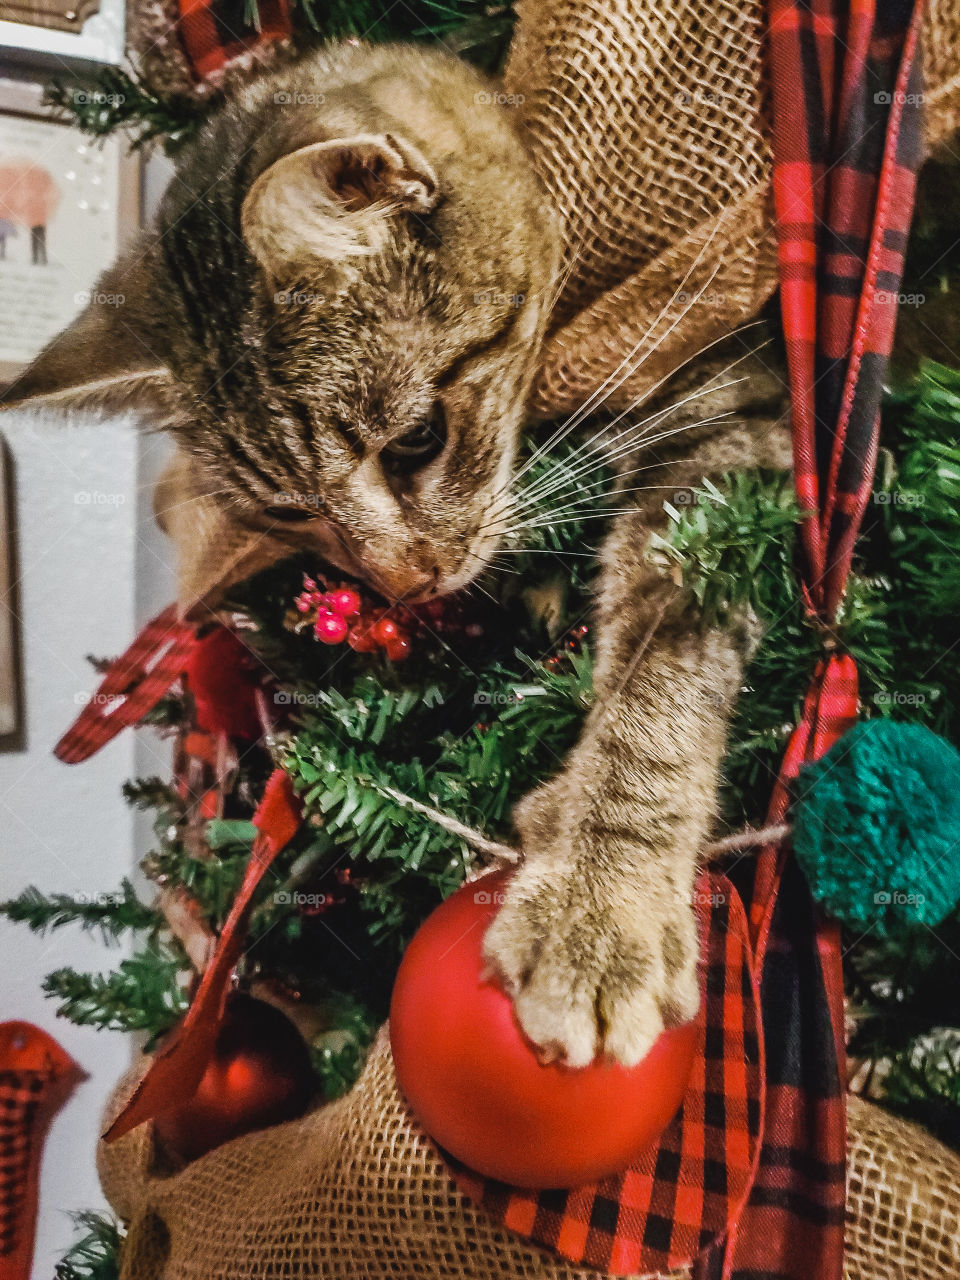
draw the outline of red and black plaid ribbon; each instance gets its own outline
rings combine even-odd
[[[231,61],[270,41],[288,38],[292,33],[291,6],[288,0],[259,0],[257,26],[249,25],[244,16],[244,7],[235,0],[180,0],[178,33],[188,62],[198,80],[202,80],[220,71]]]
[[[804,593],[811,617],[830,627],[844,591],[857,533],[870,496],[878,443],[882,383],[890,351],[921,148],[922,81],[917,57],[922,0],[771,0],[770,56],[773,109],[774,181],[779,242],[782,313],[792,392],[796,489],[802,508],[810,513],[802,527]],[[844,1013],[839,928],[819,915],[790,851],[767,849],[761,855],[753,888],[750,914],[761,984],[766,1070],[764,1135],[754,1188],[725,1250],[700,1266],[701,1278],[720,1273],[742,1280],[840,1280],[842,1275],[846,1145]],[[857,718],[857,674],[853,658],[834,653],[818,665],[769,810],[772,821],[783,819],[790,786],[802,765],[822,756]]]
[[[55,756],[65,763],[78,763],[91,757],[126,727],[140,723],[183,673],[194,639],[194,628],[178,619],[176,606],[171,605],[146,625],[122,656],[112,661],[102,681],[79,715],[54,748]]]

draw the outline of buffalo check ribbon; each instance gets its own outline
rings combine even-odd
[[[921,150],[922,83],[918,55],[922,0],[771,0],[769,41],[773,129],[773,180],[778,234],[782,316],[792,396],[795,484],[802,511],[802,588],[811,620],[824,630],[827,655],[816,668],[771,801],[769,818],[779,823],[787,812],[791,784],[802,766],[819,758],[851,727],[857,716],[857,672],[853,658],[840,652],[831,630],[844,593],[857,534],[871,493],[878,444],[882,384],[891,348]],[[700,1266],[700,1277],[718,1273],[739,1280],[842,1280],[846,1155],[844,1008],[839,926],[821,917],[789,849],[767,848],[760,856],[752,888],[750,913],[762,1007],[766,1086],[763,1139],[753,1191],[725,1246]]]
[[[241,7],[226,0],[179,0],[178,34],[189,64],[196,78],[201,81],[222,71],[231,61],[273,41],[290,38],[293,29],[290,0],[258,0],[256,23],[252,25],[241,12]]]
[[[578,1264],[613,1274],[653,1273],[691,1262],[697,1280],[842,1280],[845,1185],[845,1063],[839,929],[820,915],[789,848],[769,847],[737,880],[748,908],[749,960],[721,956],[716,934],[728,933],[742,901],[732,886],[729,908],[712,910],[705,952],[709,982],[725,992],[721,1010],[706,996],[704,1056],[681,1112],[656,1146],[621,1176],[571,1192],[525,1192],[457,1173],[459,1183],[500,1222]],[[824,633],[826,655],[815,670],[771,800],[769,821],[782,822],[799,768],[823,755],[857,719],[856,663],[840,650],[832,629],[871,489],[877,451],[882,383],[892,338],[920,154],[921,78],[917,54],[922,4],[913,0],[770,0],[769,56],[782,317],[792,396],[796,488],[801,508],[802,588],[810,619]],[[730,1025],[746,1026],[751,1008],[759,1008],[760,1131],[744,1197],[729,1196],[719,1215],[716,1188],[741,1176],[728,1144],[742,1096],[723,1074],[720,1103],[703,1108],[716,1058],[728,1064]],[[703,1162],[683,1158],[690,1150],[707,1155]]]
[[[124,654],[112,661],[95,693],[88,700],[79,715],[55,746],[54,755],[63,762],[71,764],[87,760],[126,728],[142,721],[182,675],[195,638],[195,628],[179,619],[176,606],[171,605],[145,625]]]

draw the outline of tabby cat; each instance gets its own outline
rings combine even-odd
[[[347,45],[328,48],[236,90],[183,154],[152,229],[101,281],[87,311],[47,348],[11,391],[8,400],[144,408],[197,461],[209,490],[233,520],[310,549],[391,599],[418,600],[464,587],[488,565],[511,528],[511,480],[531,382],[559,280],[559,233],[510,112],[474,70],[438,51]],[[694,1016],[698,1005],[697,941],[691,897],[697,861],[713,820],[726,724],[751,638],[751,626],[711,629],[647,546],[666,494],[736,467],[789,465],[778,381],[749,353],[734,378],[702,364],[653,422],[617,447],[623,501],[603,550],[596,619],[596,701],[579,742],[557,775],[522,802],[515,816],[525,858],[485,942],[487,959],[511,992],[520,1023],[544,1056],[581,1066],[601,1052],[628,1065],[638,1062],[663,1028]],[[124,295],[121,307],[98,305],[100,295]],[[625,478],[643,465],[642,485]]]

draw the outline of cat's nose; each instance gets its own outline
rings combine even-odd
[[[390,598],[411,602],[421,601],[435,594],[440,574],[439,566],[433,564],[427,569],[415,564],[405,562],[396,565],[380,568],[376,574],[381,592]]]

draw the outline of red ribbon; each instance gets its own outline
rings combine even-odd
[[[103,1136],[111,1143],[142,1123],[163,1112],[176,1109],[195,1093],[211,1060],[224,1012],[232,974],[242,954],[253,896],[273,861],[296,833],[300,825],[301,807],[286,773],[278,768],[269,778],[262,801],[252,820],[258,831],[245,876],[219,938],[211,962],[204,973],[190,1007],[182,1022],[171,1032],[130,1099]]]

